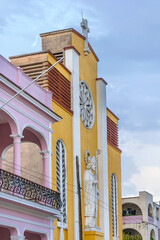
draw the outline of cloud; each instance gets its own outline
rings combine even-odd
[[[33,49],[36,45],[37,46],[39,35],[36,35],[35,39],[32,45]]]
[[[160,190],[159,186],[160,178],[160,167],[158,166],[152,167],[154,166],[145,166],[140,169],[139,168],[139,172],[132,175],[130,181],[130,183],[135,185],[138,192],[141,191],[146,191],[152,194],[155,202],[160,200]]]
[[[130,195],[137,195],[139,191],[145,190],[153,194],[155,199],[160,199],[160,191],[158,191],[158,185],[160,181],[160,131],[139,131],[135,132],[131,131],[127,131],[121,128],[120,133],[120,147],[122,150],[122,190],[123,196]]]

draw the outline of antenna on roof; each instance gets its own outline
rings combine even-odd
[[[46,70],[44,71],[37,77],[33,80],[27,85],[22,89],[14,95],[8,100],[1,105],[0,108],[0,112],[2,108],[10,102],[11,102],[11,100],[15,98],[19,95],[27,88],[35,82],[41,77],[48,72],[53,68],[56,66],[54,65],[56,65],[62,61],[64,57],[63,57],[60,59]]]
[[[83,20],[83,10],[81,8],[81,17]]]

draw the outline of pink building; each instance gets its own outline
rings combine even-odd
[[[51,92],[42,89],[38,84],[34,83],[15,99],[0,109],[0,240],[21,240],[25,239],[44,240],[49,240],[54,239],[54,220],[61,217],[60,211],[61,203],[59,193],[52,190],[51,154],[52,128],[52,124],[61,119],[52,109],[52,96]],[[21,69],[14,66],[0,55],[0,107],[17,92],[29,83],[31,79],[23,73]],[[25,148],[21,149],[23,144],[31,144],[29,156],[25,152]],[[31,145],[36,145],[40,156],[34,158],[35,154]],[[13,150],[7,155],[11,149]]]

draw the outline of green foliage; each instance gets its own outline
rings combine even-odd
[[[127,234],[123,233],[123,240],[142,240],[141,234],[140,236],[139,234],[134,236]]]

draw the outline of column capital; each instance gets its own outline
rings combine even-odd
[[[14,139],[18,139],[16,138],[20,139],[24,138],[24,136],[19,134],[14,134],[9,136],[13,138]]]
[[[46,150],[44,151],[40,151],[40,154],[43,156],[51,154],[50,153],[50,151]]]
[[[13,240],[25,240],[25,236],[19,236],[13,235],[15,236],[10,236],[10,239]]]

